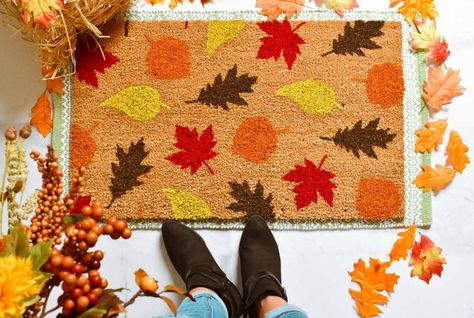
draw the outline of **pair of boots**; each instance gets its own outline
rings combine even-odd
[[[280,297],[287,301],[287,297],[284,289],[281,284],[281,270],[278,246],[264,219],[259,216],[251,216],[243,232],[240,243],[239,252],[243,284],[243,299],[237,287],[229,280],[217,264],[202,238],[194,231],[184,225],[174,221],[165,221],[162,227],[163,240],[170,259],[175,268],[186,284],[187,291],[198,287],[204,287],[216,292],[226,305],[230,318],[239,318],[243,313],[246,317],[257,318],[258,314],[260,301],[267,296],[271,295]]]

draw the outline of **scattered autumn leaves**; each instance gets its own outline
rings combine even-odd
[[[441,255],[441,248],[437,247],[427,236],[420,234],[420,242],[415,242],[416,234],[416,226],[411,226],[405,231],[398,233],[399,237],[393,246],[390,252],[390,261],[384,261],[374,258],[370,258],[368,265],[364,260],[360,259],[354,265],[354,270],[348,273],[352,280],[359,285],[359,290],[349,289],[349,293],[354,300],[359,315],[364,318],[374,317],[382,313],[380,306],[387,304],[389,299],[386,295],[394,292],[394,287],[398,282],[399,276],[394,273],[387,272],[393,262],[407,259],[411,250],[411,256],[408,264],[413,267],[411,274],[428,283],[434,274],[440,276],[446,261]]]

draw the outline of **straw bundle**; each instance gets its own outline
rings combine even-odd
[[[58,15],[52,24],[48,27],[35,23],[32,18],[28,23],[24,23],[23,15],[24,7],[22,4],[27,1],[42,1],[40,0],[0,0],[0,13],[6,17],[5,22],[11,25],[21,33],[24,39],[37,45],[42,61],[42,66],[46,69],[50,70],[49,77],[53,78],[57,76],[64,75],[67,71],[67,66],[70,61],[74,62],[74,54],[78,38],[86,34],[90,34],[96,37],[102,37],[100,27],[119,13],[127,9],[133,0],[79,0],[65,1],[63,10],[56,10]]]

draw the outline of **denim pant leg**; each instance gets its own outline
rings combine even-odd
[[[192,294],[196,301],[193,301],[188,298],[184,299],[178,309],[177,314],[177,318],[228,318],[228,314],[227,309],[224,303],[218,295],[212,292],[200,291]],[[176,316],[170,315],[156,317],[159,318],[173,318]]]
[[[289,304],[287,304],[276,308],[265,314],[265,318],[308,318],[307,314],[302,310],[296,306]]]

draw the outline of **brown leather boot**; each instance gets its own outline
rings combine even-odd
[[[281,283],[281,265],[279,252],[277,244],[272,234],[265,221],[262,217],[255,215],[250,218],[243,232],[239,250],[243,285],[244,307],[245,317],[258,318],[259,302],[267,296],[272,295],[280,297],[287,300],[286,292]]]
[[[162,228],[162,232],[164,243],[170,259],[176,270],[184,281],[188,290],[198,287],[204,287],[216,292],[226,305],[230,318],[237,318],[241,316],[243,309],[243,304],[241,295],[237,288],[227,277],[217,264],[201,236],[191,229],[175,221],[164,221]]]

